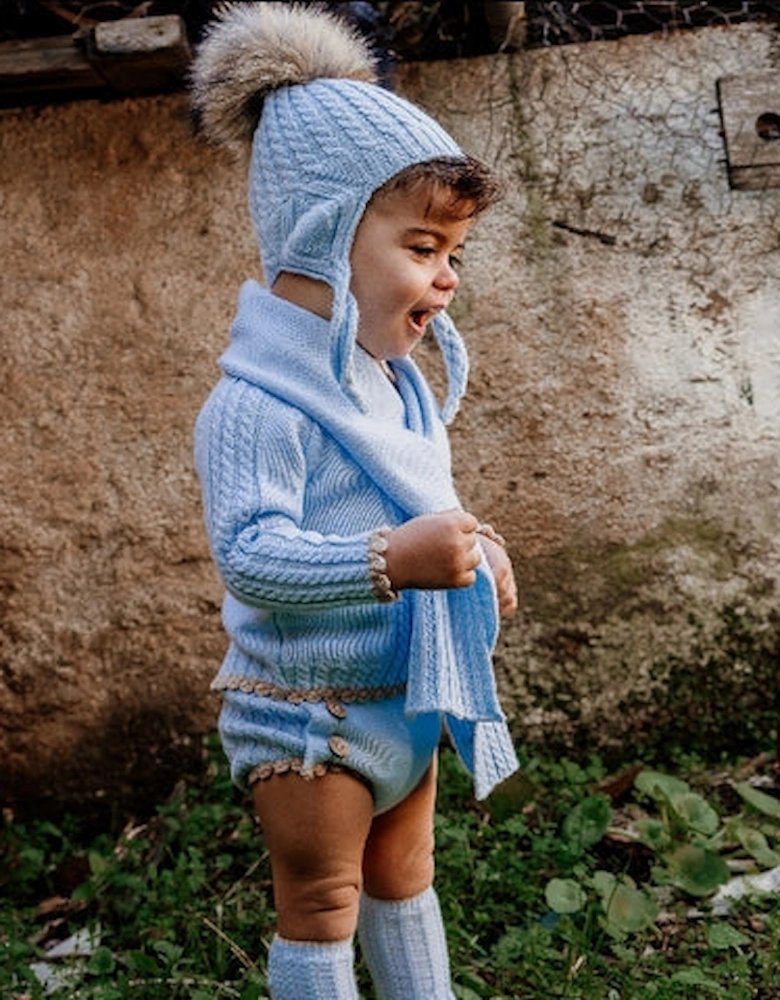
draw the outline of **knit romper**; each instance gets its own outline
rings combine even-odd
[[[404,713],[409,609],[407,600],[382,605],[370,590],[367,561],[360,569],[364,594],[355,594],[349,607],[338,602],[349,594],[329,593],[332,605],[296,611],[294,592],[288,608],[252,608],[228,593],[223,616],[233,642],[212,687],[222,695],[219,731],[235,783],[242,787],[290,769],[311,778],[336,768],[351,771],[371,789],[377,814],[394,806],[416,787],[429,765],[441,735],[441,719],[437,712],[407,718]],[[377,526],[376,500],[368,480],[346,465],[340,445],[261,390],[228,377],[218,386],[199,422],[201,464],[216,474],[215,461],[234,463],[233,478],[249,461],[239,452],[261,450],[268,467],[252,471],[264,481],[261,488],[271,508],[275,490],[300,494],[287,502],[308,507],[312,514],[305,526],[317,551],[311,525],[322,529],[321,534],[355,536],[365,562],[366,530]],[[355,351],[355,381],[373,419],[403,426],[405,406],[385,372],[361,349]],[[282,431],[289,441],[295,436],[289,425],[296,425],[307,452],[307,483],[290,481],[283,454],[275,463],[274,442]],[[248,432],[227,455],[215,455],[216,447],[225,451],[225,423],[234,409],[240,409]],[[296,531],[276,518],[267,525],[275,532],[287,531],[287,545],[294,548]],[[290,590],[311,591],[318,585],[305,570],[299,583],[289,583]],[[344,567],[327,564],[328,548],[323,544],[321,572],[337,577]],[[317,519],[328,515],[343,525],[339,531],[327,532]],[[265,447],[252,437],[252,421],[272,439]],[[219,518],[215,497],[211,519]],[[295,465],[294,447],[286,458]],[[284,546],[285,539],[277,533],[276,544]],[[269,633],[277,640],[273,653]],[[339,511],[339,496],[347,511]]]
[[[478,565],[473,586],[446,590],[405,590],[390,604],[376,596],[369,559],[369,540],[384,524],[392,528],[416,516],[457,508],[445,424],[425,378],[409,357],[392,361],[397,393],[354,342],[345,363],[329,333],[332,324],[249,281],[242,288],[230,345],[219,360],[224,373],[199,413],[195,434],[195,461],[201,482],[206,527],[214,560],[226,589],[222,620],[231,642],[215,684],[227,697],[221,725],[236,782],[267,775],[269,765],[311,774],[335,764],[352,769],[372,786],[377,810],[386,809],[408,793],[423,773],[438,740],[442,720],[463,763],[474,776],[475,795],[482,798],[517,767],[517,758],[497,695],[491,660],[498,624],[495,584],[485,561]],[[397,735],[423,750],[405,756],[394,742]],[[368,708],[383,704],[387,732]],[[379,787],[382,773],[392,776],[390,786]],[[439,344],[450,329],[438,327]]]

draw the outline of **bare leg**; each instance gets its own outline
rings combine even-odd
[[[273,776],[254,785],[253,797],[271,859],[279,934],[290,940],[323,942],[344,940],[355,932],[362,882],[362,860],[373,817],[373,800],[368,788],[358,779],[346,772],[335,772],[309,781],[294,773]]]
[[[436,789],[436,768],[434,762],[416,790],[395,808],[376,818],[367,842],[364,860],[365,892],[361,902],[359,929],[361,945],[380,1000],[453,1000],[446,940],[439,904],[433,886],[433,819]]]
[[[354,973],[353,935],[356,927],[362,880],[361,861],[373,814],[373,802],[369,791],[359,780],[345,773],[332,773],[309,782],[295,774],[278,775],[254,785],[254,799],[271,858],[279,931],[269,949],[268,980],[272,1000],[359,1000]]]
[[[373,897],[381,899],[406,899],[416,895],[432,884],[434,872],[434,843],[433,824],[436,795],[437,765],[434,761],[416,788],[402,802],[374,819],[366,844],[363,860],[363,872],[366,892]]]

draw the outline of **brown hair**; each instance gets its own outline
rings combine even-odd
[[[393,176],[374,193],[372,201],[397,191],[403,191],[412,196],[428,191],[429,195],[427,214],[434,209],[438,212],[452,213],[458,217],[466,218],[478,216],[501,198],[501,188],[491,169],[485,164],[472,156],[458,157],[441,157],[408,166]]]

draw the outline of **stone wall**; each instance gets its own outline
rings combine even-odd
[[[471,396],[453,428],[455,463],[464,503],[505,532],[519,571],[522,610],[504,631],[496,663],[507,709],[528,738],[576,724],[599,742],[628,740],[631,725],[612,709],[625,692],[644,687],[653,664],[668,654],[680,655],[714,629],[724,606],[747,606],[759,616],[772,613],[778,574],[778,440],[780,433],[778,190],[740,192],[729,189],[716,89],[719,76],[772,69],[778,61],[775,34],[768,26],[743,26],[401,68],[398,88],[436,114],[467,148],[494,163],[506,182],[506,201],[474,229],[455,313],[472,351]],[[191,458],[192,420],[214,379],[240,282],[260,271],[245,208],[244,167],[192,137],[183,94],[102,104],[93,101],[0,115],[0,289],[4,313],[0,384],[0,750],[4,762],[0,800],[19,807],[106,800],[121,808],[141,808],[198,761],[201,734],[212,731],[217,707],[207,688],[225,647],[218,614],[221,590],[208,558]],[[424,346],[419,358],[438,381],[436,354]]]

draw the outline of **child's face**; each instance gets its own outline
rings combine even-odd
[[[408,355],[424,335],[428,324],[437,312],[448,307],[459,281],[455,269],[473,218],[460,217],[445,209],[445,198],[432,199],[426,190],[413,197],[403,190],[397,190],[381,197],[367,209],[358,226],[351,254],[352,281],[351,288],[359,308],[358,343],[377,359],[390,359]]]

